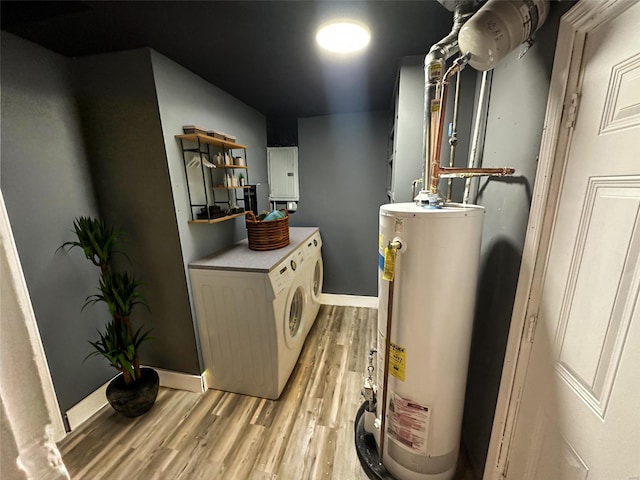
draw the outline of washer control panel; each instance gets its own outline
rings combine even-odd
[[[274,296],[278,295],[282,292],[290,285],[291,281],[292,273],[291,268],[288,261],[284,261],[269,273],[269,277],[274,291]]]
[[[310,259],[314,257],[318,253],[322,246],[322,242],[319,230],[311,236],[305,243],[304,246],[305,258]]]
[[[277,265],[269,274],[269,279],[274,291],[274,295],[277,296],[289,287],[297,275],[301,275],[303,271],[302,267],[305,261],[305,251],[301,248],[299,248]]]

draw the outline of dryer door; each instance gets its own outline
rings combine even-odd
[[[320,296],[322,292],[323,280],[323,263],[322,258],[319,254],[313,262],[312,267],[311,285],[310,285],[312,301],[318,303],[320,302]]]
[[[298,347],[304,340],[303,328],[305,308],[307,308],[305,291],[303,287],[300,283],[296,282],[292,287],[290,292],[285,311],[285,318],[284,335],[286,344],[290,348]]]

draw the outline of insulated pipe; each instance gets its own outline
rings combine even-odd
[[[432,106],[437,112],[437,88],[441,80],[446,60],[459,51],[457,37],[462,26],[474,13],[473,0],[460,2],[454,10],[454,22],[451,32],[445,37],[431,47],[425,58],[424,68],[425,72],[424,116],[423,121],[423,157],[424,161],[423,178],[423,188],[427,188],[430,172],[430,165],[431,151],[434,146],[430,138],[432,131]]]

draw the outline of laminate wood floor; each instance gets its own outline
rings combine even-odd
[[[351,480],[366,479],[358,460],[354,445],[354,417],[362,401],[360,393],[368,350],[375,342],[377,309],[328,306],[323,305],[315,324],[310,332],[296,367],[279,400],[274,401],[213,390],[201,394],[161,388],[156,404],[148,414],[134,419],[123,418],[107,406],[86,423],[67,436],[59,445],[65,463],[73,480],[221,479],[238,480],[318,480],[322,479]],[[460,480],[473,480],[469,473],[459,475]]]

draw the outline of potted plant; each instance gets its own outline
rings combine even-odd
[[[95,342],[89,341],[95,351],[89,354],[87,358],[96,355],[105,357],[113,367],[121,373],[109,383],[107,390],[107,399],[114,409],[125,416],[134,417],[146,413],[153,405],[158,394],[159,380],[157,372],[150,368],[141,368],[138,353],[141,344],[150,339],[149,331],[143,332],[141,327],[134,331],[131,322],[132,310],[138,305],[143,305],[148,308],[140,291],[141,282],[127,272],[113,272],[110,265],[112,257],[120,243],[120,233],[116,232],[106,222],[89,217],[79,217],[74,220],[74,232],[77,240],[65,243],[58,249],[80,247],[87,259],[100,269],[100,277],[98,293],[88,296],[82,309],[91,304],[105,303],[112,317]]]

